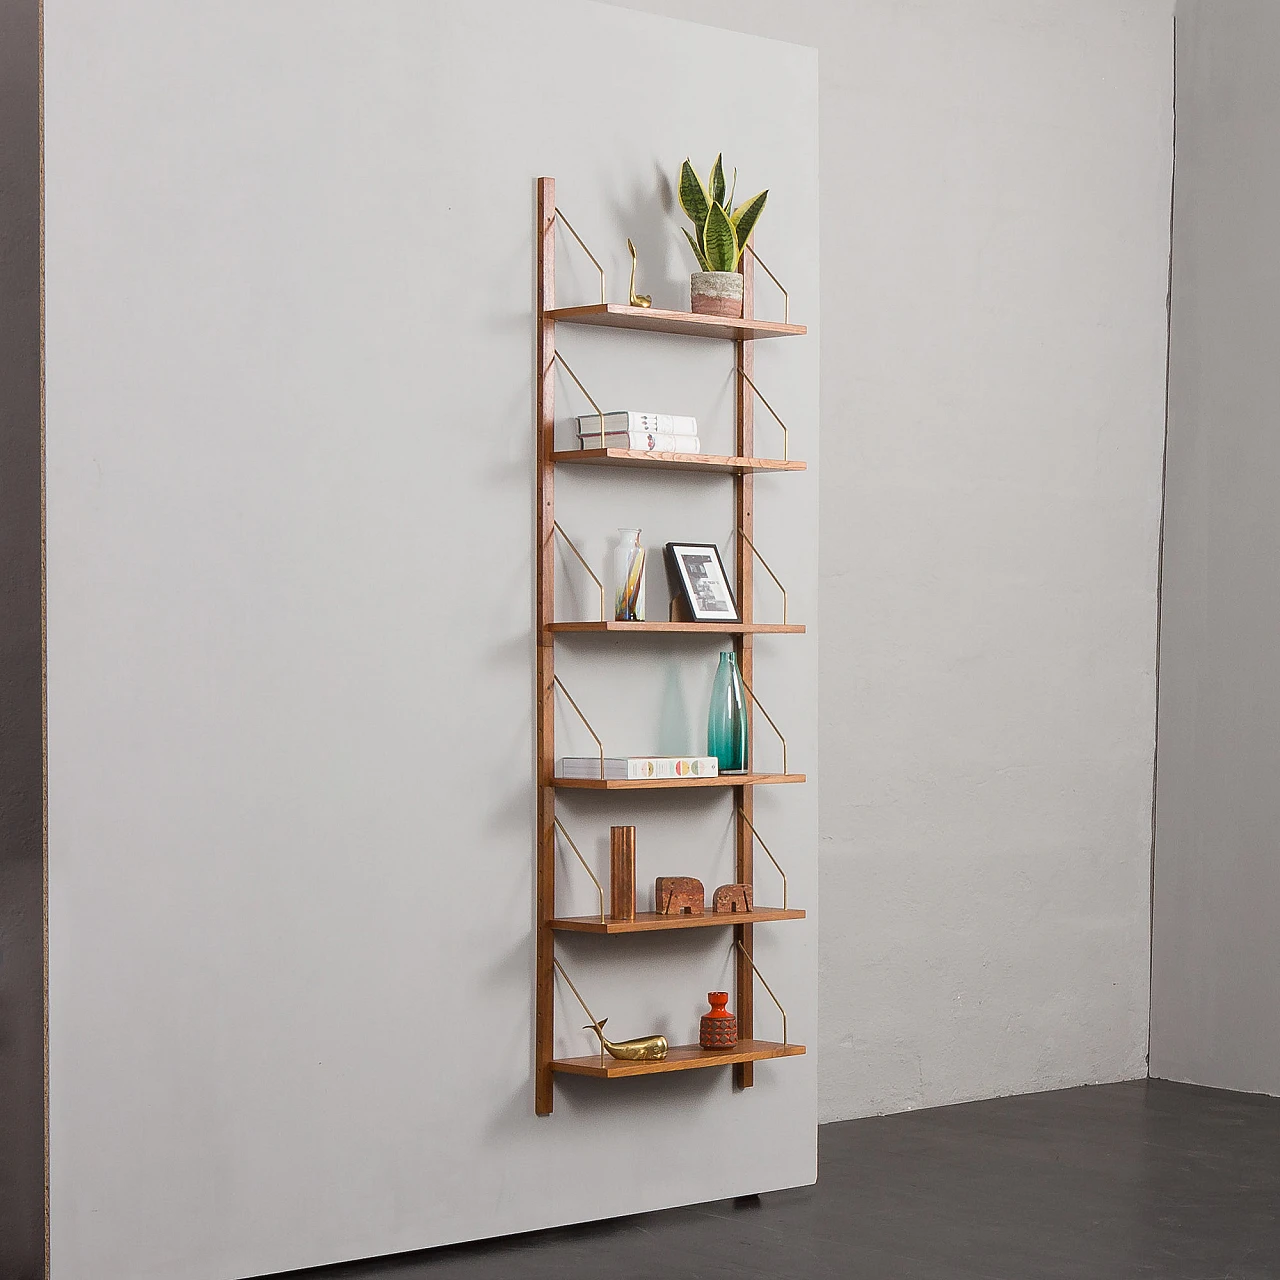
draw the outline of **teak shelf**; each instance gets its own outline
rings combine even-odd
[[[743,1064],[769,1059],[803,1055],[807,1051],[803,1045],[749,1039],[740,1041],[732,1050],[702,1050],[699,1045],[674,1046],[670,1048],[666,1058],[660,1061],[622,1061],[596,1055],[553,1060],[550,1065],[552,1071],[604,1079],[610,1079],[676,1072],[694,1069]]]
[[[777,624],[746,622],[733,623],[721,622],[623,622],[606,620],[590,622],[554,622],[546,628],[553,633],[685,634],[722,635],[753,634],[805,634],[805,624]]]
[[[702,470],[740,475],[757,472],[795,472],[807,470],[804,461],[759,458],[747,456],[726,456],[625,450],[613,448],[582,448],[575,450],[557,451],[552,453],[552,461],[561,464],[608,465],[647,468],[657,470]]]
[[[597,778],[555,778],[552,785],[557,788],[602,790],[699,789],[703,788],[744,787],[779,784],[798,784],[807,781],[804,774],[779,774],[747,773],[743,774],[724,774],[714,777],[698,778],[603,779]]]
[[[803,1054],[804,1046],[786,1043],[785,1017],[782,1043],[754,1040],[753,926],[759,924],[804,918],[804,911],[764,908],[736,915],[669,916],[641,913],[632,921],[594,918],[555,918],[556,800],[559,790],[627,791],[719,788],[732,794],[735,805],[735,881],[754,884],[754,788],[761,785],[805,782],[804,774],[750,772],[705,779],[617,780],[555,778],[555,638],[562,633],[731,635],[745,684],[753,687],[755,634],[803,634],[804,626],[754,621],[754,474],[804,472],[804,461],[756,457],[754,435],[754,342],[759,339],[805,335],[805,326],[754,319],[754,251],[743,255],[744,319],[734,319],[606,303],[558,308],[555,302],[556,221],[562,221],[585,251],[586,247],[556,208],[554,179],[543,177],[537,183],[537,628],[537,777],[535,1111],[541,1116],[552,1113],[556,1072],[610,1079],[732,1065],[736,1088],[752,1086],[754,1062]],[[650,623],[564,622],[555,619],[555,474],[558,465],[621,467],[732,476],[735,520],[735,592],[742,618],[739,623],[654,622]],[[600,934],[647,933],[728,926],[734,930],[736,1012],[741,1039],[733,1051],[704,1051],[695,1045],[672,1047],[664,1061],[626,1062],[599,1055],[554,1059],[555,935],[557,931]],[[734,454],[727,456],[643,452],[608,448],[555,449],[556,330],[558,322],[731,341],[736,349]],[[748,742],[753,744],[754,696],[748,706]]]
[[[784,336],[803,336],[807,331],[805,326],[746,318],[736,319],[615,304],[597,304],[585,306],[553,309],[545,313],[552,321],[739,341]]]
[[[632,920],[615,919],[607,916],[602,920],[599,916],[556,918],[549,922],[553,930],[608,935],[702,928],[725,927],[782,921],[804,919],[806,914],[804,910],[773,908],[756,908],[746,913],[707,912],[701,916],[660,914],[655,912],[637,912]]]

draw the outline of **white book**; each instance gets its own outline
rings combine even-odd
[[[690,416],[632,411],[615,411],[603,414],[605,432],[634,432],[682,435],[697,435],[698,431],[696,417]],[[600,416],[595,414],[577,416],[579,436],[600,435]]]
[[[604,761],[604,779],[609,780],[636,780],[716,777],[720,773],[716,757],[606,757]],[[556,776],[568,779],[598,779],[600,775],[600,757],[565,757],[560,760]]]
[[[622,449],[634,451],[696,454],[700,453],[700,437],[693,435],[632,431],[624,432],[606,432],[602,447],[600,433],[580,435],[579,440],[580,448],[587,449],[600,447]]]

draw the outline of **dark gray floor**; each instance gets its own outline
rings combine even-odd
[[[508,1276],[533,1280],[638,1280],[655,1276],[679,1280],[861,1280],[1134,1280],[1277,1280],[1280,1276],[1280,1101],[1151,1081],[1040,1094],[824,1126],[820,1131],[820,1178],[817,1186],[741,1202],[724,1202],[293,1275],[329,1280],[474,1280]],[[726,1232],[733,1242],[731,1262],[720,1261]]]

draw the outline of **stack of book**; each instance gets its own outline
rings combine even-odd
[[[604,763],[604,780],[631,780],[717,777],[719,772],[718,761],[716,757],[605,757]],[[559,762],[556,776],[567,779],[599,779],[601,775],[601,762],[599,756],[589,757],[563,757]]]
[[[604,447],[639,451],[696,454],[701,451],[696,418],[689,416],[628,411],[619,411],[604,414]],[[591,414],[577,417],[579,447],[585,449],[601,447],[600,416]]]

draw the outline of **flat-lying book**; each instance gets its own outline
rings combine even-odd
[[[605,434],[602,445],[599,433],[579,435],[580,448],[587,449],[603,447],[633,451],[696,454],[700,453],[700,437],[693,435],[632,431],[628,432],[609,432]]]
[[[719,772],[718,759],[713,757],[605,757],[603,777],[607,780],[631,780],[717,777]],[[599,779],[601,775],[601,762],[599,757],[565,757],[560,760],[556,776],[568,779]]]
[[[614,411],[603,414],[605,434],[611,434],[632,432],[676,435],[698,435],[696,418],[691,416],[631,411]],[[577,417],[579,436],[594,435],[599,438],[601,424],[600,415],[590,414]]]

